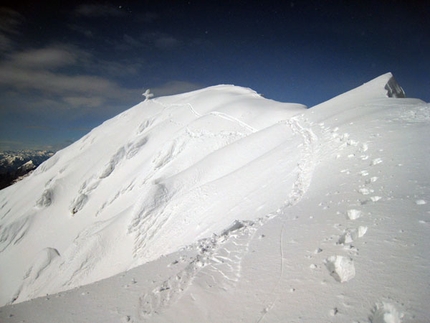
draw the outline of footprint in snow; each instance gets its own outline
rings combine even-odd
[[[372,310],[372,312],[369,318],[371,323],[401,323],[401,320],[403,316],[403,314],[398,312],[396,308],[392,304],[383,302],[381,303],[377,303]]]
[[[235,221],[232,225],[223,231],[219,236],[215,235],[210,238],[203,239],[190,247],[198,251],[196,256],[188,260],[189,264],[174,275],[166,279],[163,283],[139,298],[139,312],[143,320],[162,310],[182,297],[184,291],[189,287],[196,276],[201,270],[205,268],[207,274],[211,277],[211,281],[218,282],[224,286],[229,286],[233,289],[240,277],[242,257],[248,252],[249,244],[258,228],[253,221]],[[168,266],[173,266],[180,261],[175,261]]]

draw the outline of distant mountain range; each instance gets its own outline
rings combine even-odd
[[[50,151],[40,150],[25,150],[21,151],[6,151],[0,152],[0,190],[10,185],[19,180],[23,177],[27,175],[36,168],[43,162],[52,156],[53,156],[54,152]]]

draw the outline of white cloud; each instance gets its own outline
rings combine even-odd
[[[103,93],[113,93],[117,86],[116,84],[108,80],[94,76],[69,76],[64,74],[54,73],[43,70],[37,70],[11,67],[7,66],[2,66],[0,69],[0,84],[7,86],[15,87],[21,89],[37,90],[46,93],[62,94],[71,93],[94,93],[98,94]]]
[[[77,98],[82,97],[81,102],[86,102],[93,107],[99,105],[97,100],[88,101],[88,97],[105,97],[109,99],[122,99],[129,95],[131,90],[124,88],[114,81],[115,77],[120,77],[137,74],[141,66],[136,63],[126,63],[110,62],[97,59],[87,52],[72,46],[62,45],[56,45],[43,48],[10,53],[7,60],[0,64],[0,85],[11,90],[26,90],[39,92],[41,96],[53,95],[68,98],[62,100],[75,106],[79,106]],[[66,73],[61,69],[65,67],[73,71],[73,75]],[[99,76],[103,73],[103,77]]]
[[[89,125],[85,123],[86,119],[103,121],[115,115],[141,101],[141,87],[135,89],[125,88],[115,81],[114,77],[119,75],[123,76],[129,73],[136,73],[138,66],[100,60],[86,52],[70,46],[56,46],[17,52],[13,55],[9,53],[8,58],[0,64],[0,104],[5,115],[13,115],[20,120],[20,124],[36,122],[38,124],[46,125],[51,123],[60,124],[64,127],[69,127],[73,122],[82,121],[85,126],[91,128],[94,124]],[[73,70],[73,75],[65,72]]]
[[[21,67],[27,67],[43,69],[44,68],[59,67],[61,66],[73,64],[77,62],[78,56],[76,52],[69,50],[65,49],[48,47],[48,48],[37,49],[24,51],[25,52],[16,53],[11,57],[10,63]]]

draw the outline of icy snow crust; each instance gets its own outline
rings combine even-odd
[[[14,303],[0,309],[0,320],[6,322],[72,321],[77,322],[346,322],[429,322],[430,314],[427,304],[430,299],[430,251],[429,164],[430,106],[420,100],[400,98],[404,93],[389,72],[357,88],[312,108],[268,100],[245,88],[223,85],[174,96],[149,99],[99,126],[83,138],[46,161],[28,178],[0,192],[0,304]]]

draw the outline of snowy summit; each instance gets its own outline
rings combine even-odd
[[[387,73],[359,87],[309,109],[300,104],[282,103],[266,99],[249,89],[230,85],[221,85],[178,95],[154,98],[148,89],[143,102],[107,121],[73,144],[57,153],[20,182],[0,191],[0,287],[0,322],[362,322],[385,323],[430,321],[430,270],[430,169],[429,165],[430,105],[420,100],[407,98],[391,74]]]

